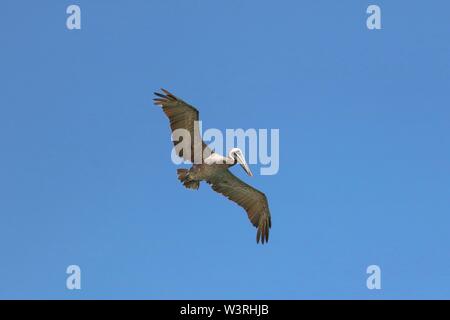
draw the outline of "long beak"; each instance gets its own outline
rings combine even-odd
[[[243,168],[245,171],[249,176],[253,176],[252,172],[251,171],[244,158],[242,157],[238,154],[236,156],[237,160]]]

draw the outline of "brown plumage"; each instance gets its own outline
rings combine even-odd
[[[161,89],[164,94],[154,92],[159,97],[154,99],[156,105],[160,105],[166,115],[169,119],[172,132],[178,129],[184,129],[189,131],[191,139],[191,155],[185,155],[179,150],[178,155],[188,161],[195,164],[189,169],[177,169],[178,178],[186,188],[195,189],[199,189],[200,181],[204,181],[211,185],[213,190],[223,195],[245,209],[251,222],[257,229],[256,239],[259,244],[260,240],[263,244],[267,242],[269,238],[269,230],[271,227],[271,217],[267,199],[265,194],[247,184],[231,173],[228,168],[239,162],[250,176],[251,172],[246,163],[240,150],[236,148],[232,149],[228,158],[223,157],[226,162],[220,163],[206,164],[203,160],[207,159],[212,152],[208,146],[202,140],[198,129],[199,113],[197,109],[178,98],[166,90]],[[194,163],[194,160],[199,158],[203,161],[200,163]],[[194,148],[194,142],[197,142],[197,148]],[[202,152],[196,156],[195,158],[195,152]],[[174,141],[175,149],[176,148],[178,143]]]
[[[257,242],[261,241],[263,244],[269,240],[269,230],[271,227],[271,217],[266,196],[265,194],[247,184],[234,175],[227,169],[218,171],[216,175],[211,179],[206,180],[211,186],[213,190],[223,195],[243,208],[244,208],[252,224],[258,229],[256,237]]]
[[[169,119],[172,132],[178,129],[184,129],[189,131],[191,139],[191,150],[190,155],[184,155],[182,149],[177,152],[178,156],[182,157],[183,159],[194,163],[195,148],[195,144],[198,143],[197,150],[200,150],[201,145],[201,156],[200,160],[203,160],[203,154],[208,155],[213,153],[203,141],[200,135],[198,125],[195,121],[199,121],[199,113],[197,109],[180,99],[179,99],[165,89],[161,89],[166,95],[155,92],[154,94],[160,98],[154,98],[154,104],[162,106],[164,112]],[[174,141],[174,146],[177,147],[177,141]]]

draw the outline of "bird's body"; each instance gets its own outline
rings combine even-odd
[[[177,169],[178,178],[186,188],[198,190],[201,181],[208,183],[214,191],[222,194],[245,209],[253,225],[258,228],[257,235],[257,242],[261,241],[263,243],[267,242],[271,225],[271,217],[266,196],[261,192],[242,181],[230,172],[229,168],[239,163],[249,176],[253,176],[240,149],[236,148],[231,149],[227,157],[225,157],[213,151],[203,142],[199,136],[198,124],[199,114],[196,109],[167,91],[162,89],[165,94],[155,93],[159,98],[154,99],[156,104],[162,106],[163,110],[170,120],[170,124],[172,131],[179,129],[187,130],[190,134],[190,142],[191,150],[177,150],[177,146],[175,143],[175,149],[180,157],[193,163],[191,169]],[[200,163],[196,163],[198,159],[201,159]]]
[[[194,164],[189,171],[190,172],[190,176],[193,180],[204,181],[210,181],[212,182],[225,172],[232,165],[224,164],[208,164],[204,163],[206,164]]]

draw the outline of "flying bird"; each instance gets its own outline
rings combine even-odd
[[[176,129],[186,129],[190,134],[190,144],[191,152],[184,152],[184,150],[177,147],[176,141],[174,141],[175,149],[177,155],[194,164],[190,169],[177,169],[178,178],[186,188],[197,190],[200,186],[200,182],[204,181],[210,185],[213,190],[223,195],[243,208],[246,212],[252,224],[257,228],[256,241],[264,243],[268,241],[269,237],[269,230],[271,227],[271,216],[268,204],[267,198],[265,194],[244,182],[230,172],[229,168],[239,163],[248,175],[252,177],[252,172],[247,164],[242,151],[238,148],[232,148],[229,152],[228,156],[225,157],[211,150],[201,138],[198,127],[199,113],[197,109],[172,94],[165,89],[161,89],[162,93],[155,92],[156,97],[154,100],[155,105],[159,105],[169,119],[172,134]],[[194,161],[199,159],[202,161]]]

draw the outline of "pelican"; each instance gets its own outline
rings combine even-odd
[[[210,185],[213,190],[223,195],[243,208],[246,212],[251,222],[257,229],[256,238],[256,242],[266,243],[269,238],[269,230],[271,227],[271,216],[266,195],[260,191],[247,184],[230,172],[229,168],[239,163],[248,175],[252,177],[252,173],[246,162],[242,151],[238,148],[232,148],[226,157],[212,151],[201,138],[198,127],[199,113],[197,109],[177,97],[165,89],[161,89],[162,93],[155,92],[154,104],[160,106],[169,119],[170,125],[172,132],[178,129],[184,129],[189,131],[191,140],[191,151],[190,155],[183,153],[183,149],[179,150],[175,149],[179,156],[193,164],[190,169],[177,169],[178,178],[186,188],[197,190],[200,186],[200,182],[204,181]],[[194,141],[201,141],[201,148],[194,148]],[[197,157],[201,158],[201,162],[194,161]],[[195,158],[194,151],[198,152]],[[175,148],[178,144],[174,141]]]

